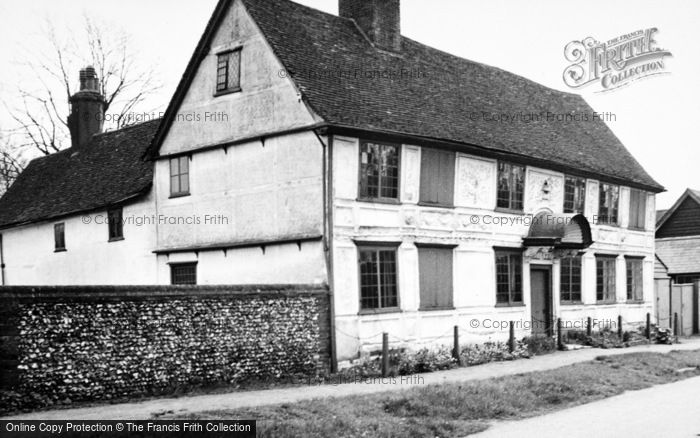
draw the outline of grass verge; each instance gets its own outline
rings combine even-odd
[[[617,395],[625,391],[643,389],[654,385],[668,383],[700,375],[700,350],[692,351],[674,351],[666,354],[654,353],[634,353],[616,356],[599,356],[596,360],[551,370],[470,382],[434,385],[397,392],[329,399],[322,399],[236,410],[216,410],[189,414],[188,419],[258,419],[258,437],[424,437],[459,437],[485,430],[490,421],[520,419],[570,407]]]

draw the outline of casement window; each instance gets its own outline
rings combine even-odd
[[[523,303],[522,286],[522,253],[519,251],[503,250],[497,250],[495,258],[496,270],[496,291],[497,305],[519,305]]]
[[[645,229],[646,217],[646,204],[647,196],[646,192],[640,190],[632,189],[630,191],[629,228],[637,229],[641,230]]]
[[[599,193],[599,210],[597,223],[605,225],[617,225],[618,221],[619,187],[616,185],[601,183]]]
[[[239,49],[224,52],[217,55],[217,69],[216,92],[217,94],[222,93],[234,92],[240,90],[240,78],[241,50]]]
[[[197,262],[190,262],[188,263],[182,263],[170,264],[171,274],[171,284],[176,285],[197,285]]]
[[[564,213],[584,213],[586,189],[586,180],[583,178],[565,176],[565,183],[564,204],[563,209]]]
[[[643,258],[638,258],[626,257],[626,268],[627,290],[627,301],[643,301]]]
[[[108,211],[108,227],[109,241],[123,240],[124,237],[123,232],[123,212],[122,208],[116,208]]]
[[[64,251],[66,250],[65,237],[65,223],[58,223],[54,225],[54,234],[55,248],[55,252]]]
[[[581,303],[581,266],[582,260],[580,256],[575,256],[573,257],[565,257],[561,259],[560,268],[560,303]]]
[[[427,310],[448,309],[453,308],[453,248],[443,247],[418,246],[419,268],[420,306],[420,310]]]
[[[379,247],[370,246],[366,247],[358,247],[360,282],[360,310],[371,310],[390,309],[398,307],[397,267],[397,252],[395,247]]]
[[[189,173],[189,156],[181,156],[170,159],[170,196],[172,197],[185,196],[190,194]]]
[[[525,177],[525,167],[503,162],[498,162],[498,177],[497,200],[497,207],[510,210],[519,211],[523,211],[523,204]]]
[[[612,303],[616,301],[616,257],[612,256],[596,256],[596,300],[600,303]]]
[[[364,199],[393,200],[398,200],[399,174],[399,146],[391,144],[382,144],[365,141],[361,141],[360,150],[360,197]]]
[[[425,204],[450,207],[454,205],[455,152],[428,148],[423,148],[421,154],[420,195],[420,202]]]

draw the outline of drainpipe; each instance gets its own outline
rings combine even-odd
[[[3,236],[4,235],[0,234],[0,286],[4,286],[5,284],[5,265],[4,260],[5,262],[3,251]]]
[[[333,136],[328,134],[328,145],[326,145],[317,130],[313,130],[322,147],[323,151],[323,216],[324,214],[323,224],[324,229],[323,236],[323,241],[328,279],[328,285],[330,293],[329,300],[331,364],[331,372],[334,373],[338,371],[337,358],[335,324],[334,293],[333,258],[333,238],[332,234],[333,226],[333,177],[332,166],[333,168],[332,154]]]

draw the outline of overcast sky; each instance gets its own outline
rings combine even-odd
[[[668,208],[688,186],[700,190],[700,82],[698,78],[700,71],[700,2],[693,0],[664,2],[645,0],[626,1],[592,0],[581,2],[550,0],[527,2],[516,0],[402,0],[402,33],[411,38],[456,55],[502,68],[559,90],[570,91],[563,82],[562,73],[568,64],[564,56],[564,46],[571,41],[591,37],[603,41],[641,29],[657,27],[656,43],[673,53],[673,58],[666,58],[666,67],[670,74],[645,79],[613,92],[595,94],[593,89],[577,90],[597,112],[612,112],[617,118],[607,124],[650,174],[669,190],[658,197],[657,207]],[[47,17],[60,29],[81,27],[84,14],[113,23],[131,34],[141,59],[154,62],[165,87],[151,102],[153,108],[164,109],[215,6],[216,0],[125,0],[113,1],[91,0],[0,0],[0,98],[6,99],[8,92],[15,89],[22,71],[16,60],[22,59],[22,51],[41,38],[41,22]],[[301,0],[298,2],[337,14],[337,0]],[[7,124],[7,115],[0,106],[0,126]]]

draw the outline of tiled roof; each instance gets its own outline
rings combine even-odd
[[[656,252],[658,256],[668,268],[668,274],[700,273],[700,237],[691,237],[689,238],[656,239]]]
[[[77,151],[71,148],[32,161],[0,200],[0,227],[5,227],[44,220],[112,205],[147,192],[152,185],[153,163],[143,157],[157,129],[160,119],[93,136],[88,144]]]
[[[634,183],[657,192],[664,188],[650,177],[602,120],[549,122],[545,121],[501,123],[486,120],[480,114],[522,114],[540,113],[593,115],[593,109],[578,95],[557,91],[503,70],[454,56],[404,37],[400,53],[390,53],[374,48],[352,21],[285,0],[243,0],[249,12],[313,110],[328,123],[363,129],[399,133],[472,145],[541,160],[573,169]],[[366,75],[400,75],[402,71],[409,76],[389,78],[367,78]]]

